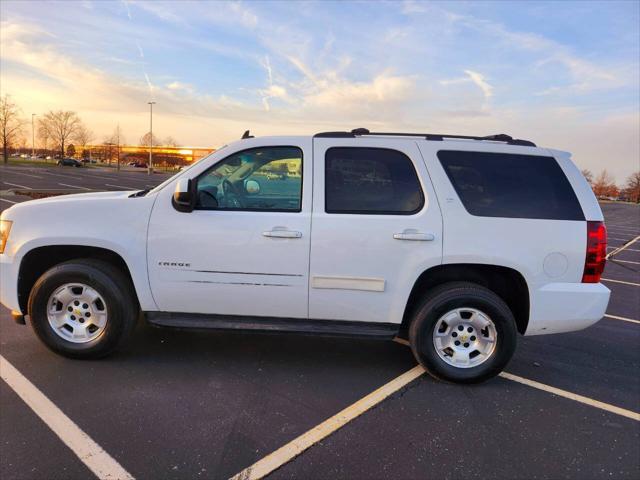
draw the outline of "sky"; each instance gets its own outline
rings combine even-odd
[[[40,2],[3,0],[0,4],[0,95],[9,94],[26,118],[59,109],[76,111],[100,142],[120,124],[128,143],[136,143],[149,128],[149,101],[154,100],[154,134],[173,137],[182,145],[216,147],[239,138],[247,128],[255,135],[307,134],[364,127],[374,130],[483,135],[505,133],[550,147],[572,152],[578,166],[597,172],[606,167],[619,183],[640,165],[640,1],[538,2],[420,2],[416,1],[318,2],[235,1],[231,2],[94,1]]]

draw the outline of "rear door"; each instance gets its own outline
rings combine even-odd
[[[408,296],[417,277],[426,269],[441,263],[442,249],[442,220],[438,204],[426,169],[415,141],[403,139],[375,138],[314,138],[314,181],[310,269],[309,318],[382,323],[397,323],[401,321]]]

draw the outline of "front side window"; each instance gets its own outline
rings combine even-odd
[[[439,151],[437,155],[446,173],[467,211],[476,216],[539,219],[574,220],[584,220],[584,215],[571,185],[554,157],[528,155],[465,151]]]
[[[302,150],[296,147],[261,147],[238,152],[219,162],[197,178],[197,209],[264,211],[300,211],[302,190]]]
[[[424,206],[424,196],[412,161],[404,154],[395,150],[376,148],[333,147],[327,150],[325,158],[325,209],[327,213],[381,214],[406,215],[418,212]]]

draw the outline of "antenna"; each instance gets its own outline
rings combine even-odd
[[[241,139],[246,139],[253,138],[255,137],[250,134],[250,130],[246,130],[242,136]]]

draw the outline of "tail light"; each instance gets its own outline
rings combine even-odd
[[[585,265],[582,279],[582,283],[599,283],[606,261],[607,233],[604,222],[598,221],[587,221],[587,239]]]

